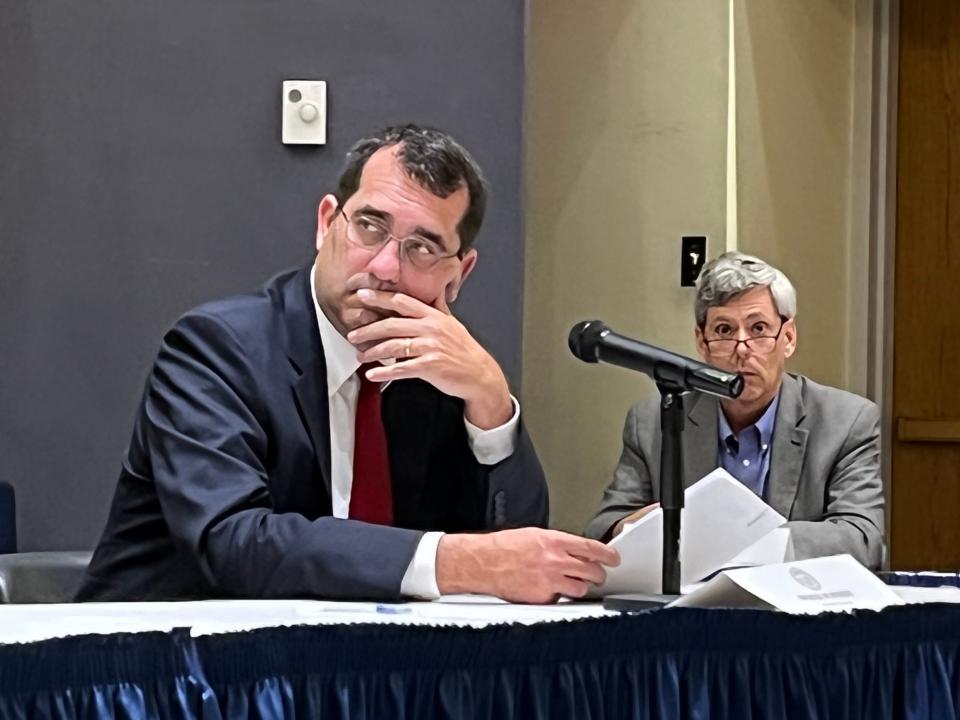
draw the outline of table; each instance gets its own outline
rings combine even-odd
[[[527,615],[507,624],[505,608],[446,609],[447,621],[423,613],[419,604],[407,614],[348,608],[322,610],[331,603],[249,603],[247,617],[224,618],[228,604],[144,604],[144,615],[157,629],[144,629],[118,613],[113,634],[87,634],[103,620],[104,606],[41,606],[0,608],[2,637],[43,623],[43,612],[85,634],[0,646],[0,717],[194,717],[208,719],[241,717],[398,718],[738,718],[960,718],[960,605],[939,604],[892,607],[880,612],[800,617],[767,611],[672,609],[633,615],[608,614],[596,605],[549,609],[520,609]],[[270,616],[269,627],[249,628],[249,618]],[[470,614],[490,617],[488,621],[470,623]]]

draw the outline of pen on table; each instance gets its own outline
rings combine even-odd
[[[410,613],[411,609],[409,606],[400,604],[381,604],[379,603],[373,606],[359,605],[351,605],[350,607],[328,606],[320,608],[322,612],[356,613],[398,614]]]
[[[410,606],[402,605],[377,604],[375,610],[377,613],[386,614],[399,614],[412,612]]]

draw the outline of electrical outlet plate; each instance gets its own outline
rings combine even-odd
[[[324,145],[326,141],[326,82],[313,80],[290,80],[283,82],[282,107],[282,140],[283,144],[316,145]]]
[[[706,261],[707,241],[707,236],[682,236],[682,242],[680,271],[680,283],[682,287],[693,287]]]

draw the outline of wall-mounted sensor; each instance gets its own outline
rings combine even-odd
[[[291,80],[283,82],[282,113],[282,143],[287,144],[302,144],[323,145],[326,141],[326,81]]]

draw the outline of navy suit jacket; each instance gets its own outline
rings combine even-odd
[[[326,371],[309,280],[310,267],[279,275],[255,293],[209,303],[185,314],[166,335],[147,383],[106,526],[78,596],[78,600],[118,600],[235,597],[259,598],[304,597],[395,599],[423,531],[471,532],[547,523],[547,489],[540,464],[522,424],[515,454],[494,466],[479,465],[468,445],[461,401],[419,380],[396,381],[383,391],[382,407],[392,474],[395,528],[331,517],[330,443]]]

